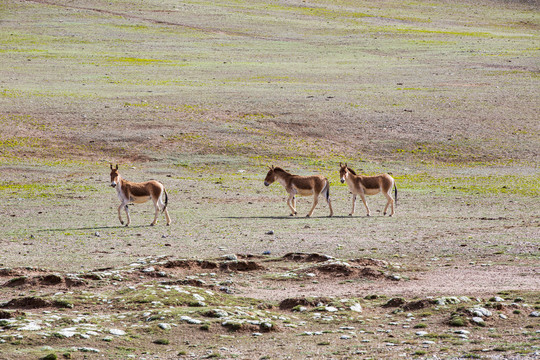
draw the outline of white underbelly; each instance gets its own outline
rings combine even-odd
[[[141,197],[132,197],[130,198],[130,202],[135,203],[144,203],[151,199],[151,197],[149,196],[143,196]]]
[[[380,191],[380,189],[378,188],[376,189],[364,189],[364,193],[367,195],[375,195],[379,193]]]
[[[296,191],[298,195],[302,196],[306,196],[313,195],[313,191],[308,189],[300,189],[296,188]]]

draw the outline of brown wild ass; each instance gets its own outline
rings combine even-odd
[[[391,211],[390,216],[394,215],[394,202],[397,206],[397,188],[394,180],[389,174],[384,174],[373,176],[356,175],[354,171],[347,166],[347,164],[343,165],[340,162],[340,177],[341,183],[347,182],[349,189],[353,193],[352,202],[352,212],[348,215],[352,216],[355,211],[356,196],[359,194],[367,210],[367,216],[370,216],[370,211],[365,198],[365,195],[374,195],[382,192],[387,199],[387,203],[384,209],[384,214],[385,216],[389,205],[391,205]],[[395,193],[395,200],[391,197],[392,187],[394,187]]]
[[[307,215],[307,217],[311,217],[318,202],[319,195],[323,193],[329,206],[330,212],[329,217],[333,216],[333,212],[329,192],[329,181],[324,177],[320,175],[306,176],[293,175],[282,169],[281,168],[272,166],[267,174],[264,182],[265,186],[268,186],[274,182],[277,181],[284,186],[289,195],[287,202],[287,204],[291,210],[290,216],[293,216],[297,214],[296,207],[296,195],[306,196],[313,195],[314,197],[312,208]]]
[[[118,214],[120,222],[123,226],[124,223],[121,216],[121,211],[123,207],[127,217],[126,227],[130,225],[130,218],[128,205],[136,203],[144,203],[152,199],[155,209],[155,217],[153,221],[150,225],[153,226],[156,224],[160,210],[164,213],[167,221],[167,226],[169,226],[171,222],[167,209],[168,199],[167,193],[163,185],[157,181],[153,180],[139,183],[126,181],[121,177],[118,171],[118,165],[113,169],[112,163],[110,166],[111,170],[111,186],[117,190],[117,194],[121,202],[120,206],[118,208]],[[164,196],[164,202],[161,200],[163,194]]]

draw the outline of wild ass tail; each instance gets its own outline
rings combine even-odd
[[[324,188],[325,193],[325,197],[327,202],[331,201],[330,200],[330,193],[329,188],[330,188],[329,184],[330,186],[328,179],[324,179],[326,180],[325,190]]]
[[[165,211],[168,203],[168,195],[164,187],[163,191],[165,196],[164,206],[162,210],[162,214]]]
[[[397,187],[395,183],[394,184],[394,197],[395,205],[397,208]]]

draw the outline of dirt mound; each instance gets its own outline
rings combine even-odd
[[[322,297],[318,298],[291,298],[285,299],[279,303],[279,308],[282,310],[289,310],[294,308],[297,306],[306,306],[315,307],[321,303],[325,304],[330,302],[330,299]]]
[[[187,270],[216,270],[218,269],[222,271],[247,271],[262,270],[266,268],[255,261],[240,260],[236,260],[217,262],[205,260],[169,260],[164,266],[165,268],[170,269],[175,268],[179,268]]]
[[[31,296],[33,297],[26,297],[14,299],[11,300],[1,307],[8,308],[14,308],[18,309],[22,308],[26,309],[45,308],[49,307],[66,308],[72,308],[73,306],[65,301],[61,301],[53,300],[54,301],[44,299],[37,297]]]
[[[421,300],[409,302],[403,305],[402,308],[407,311],[416,310],[422,309],[430,306],[434,304],[434,300],[424,299],[422,300]]]
[[[249,261],[239,260],[237,261],[229,261],[221,263],[219,267],[221,271],[250,271],[261,270],[265,269],[264,266],[263,266],[258,263],[254,261]]]
[[[204,260],[185,260],[171,260],[167,262],[164,266],[166,268],[180,268],[189,270],[208,269],[217,269],[218,265],[216,262]]]
[[[37,277],[37,279],[41,284],[46,285],[56,285],[62,283],[63,281],[62,277],[59,276],[54,274],[48,274],[50,275],[45,275]]]
[[[359,266],[369,266],[384,267],[388,265],[389,264],[385,261],[376,259],[368,258],[357,258],[359,259],[354,259],[347,261],[349,262]]]
[[[28,277],[24,276],[20,276],[9,280],[2,285],[2,287],[18,287],[23,285],[27,283],[28,281]]]
[[[51,307],[53,306],[52,302],[41,298],[35,297],[25,297],[17,299],[12,299],[2,307],[9,308],[23,308],[27,309],[44,308]]]
[[[381,306],[384,308],[386,308],[399,307],[406,303],[405,299],[401,298],[393,298]]]
[[[288,253],[282,257],[282,259],[290,261],[299,262],[322,262],[334,259],[334,258],[328,255],[313,253]]]

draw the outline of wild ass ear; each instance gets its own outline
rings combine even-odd
[[[118,164],[116,164],[116,170],[118,170],[119,166],[118,168]]]
[[[343,167],[341,161],[339,165],[341,167]]]
[[[110,168],[112,171],[113,168],[112,163],[110,163]]]

